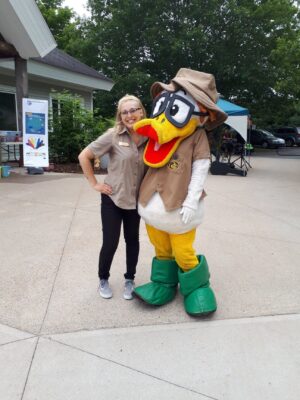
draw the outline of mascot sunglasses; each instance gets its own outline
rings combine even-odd
[[[155,118],[164,112],[166,117],[170,123],[179,128],[185,126],[190,119],[192,115],[203,116],[210,115],[206,112],[195,111],[195,105],[186,98],[176,92],[162,92],[158,97],[154,99],[153,104],[151,115],[151,118]],[[181,94],[185,91],[180,90]]]

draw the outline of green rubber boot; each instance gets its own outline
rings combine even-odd
[[[152,263],[151,282],[135,288],[134,293],[135,295],[147,303],[156,306],[163,305],[173,300],[175,296],[177,291],[178,279],[178,267],[177,263],[173,260],[160,260],[154,257]]]
[[[210,276],[206,258],[202,255],[198,256],[199,264],[194,268],[188,272],[184,272],[180,269],[178,269],[178,274],[180,286],[180,291],[184,298],[184,303],[185,309],[188,314],[196,316],[205,315],[215,311],[217,307],[215,296],[210,286],[209,281]]]

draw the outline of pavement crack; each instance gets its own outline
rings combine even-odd
[[[33,336],[20,339],[15,339],[17,340],[10,341],[3,343],[0,344],[0,347],[6,346],[12,344],[25,341],[30,339],[38,337],[35,335]]]
[[[36,351],[40,338],[37,338],[37,339],[34,350],[33,351],[30,363],[26,377],[26,378],[23,389],[22,393],[21,398],[20,400],[23,400],[25,392],[27,385],[27,384],[31,370],[33,362],[36,352]]]
[[[78,196],[74,207],[73,210],[68,229],[66,236],[61,253],[61,254],[56,271],[52,287],[47,304],[45,313],[39,330],[38,335],[40,335],[42,331],[46,318],[54,291],[55,286],[60,268],[61,264],[65,251],[66,245],[67,245],[71,229],[73,225],[74,217],[78,207],[79,201],[81,197],[82,191],[82,187],[79,191]],[[81,187],[86,183],[83,180]]]
[[[157,376],[144,371],[142,371],[122,363],[96,354],[82,349],[75,346],[64,343],[59,341],[52,338],[47,338],[47,340],[52,341],[63,346],[65,346],[72,349],[83,353],[96,358],[116,365],[123,368],[127,369],[136,373],[144,375],[156,380],[163,382],[176,387],[202,396],[207,399],[215,400],[219,400],[218,398],[202,393],[191,388],[180,385],[176,383]]]

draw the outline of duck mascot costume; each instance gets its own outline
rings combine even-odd
[[[210,275],[205,255],[196,255],[193,245],[197,227],[203,219],[203,198],[205,197],[204,184],[210,165],[210,149],[205,130],[211,130],[224,122],[228,116],[216,105],[218,96],[213,75],[185,68],[181,68],[169,84],[155,82],[151,88],[153,103],[151,118],[141,120],[134,125],[135,132],[149,138],[144,154],[144,161],[149,167],[140,189],[138,209],[140,215],[145,220],[148,236],[155,249],[156,256],[152,260],[151,282],[135,288],[134,292],[136,296],[149,304],[157,306],[165,304],[174,299],[179,284],[186,312],[195,316],[204,315],[215,311],[217,307],[215,296],[209,282]]]

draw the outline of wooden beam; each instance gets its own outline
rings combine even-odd
[[[18,55],[18,53],[13,45],[10,44],[4,41],[0,40],[0,58],[3,58],[14,57]]]
[[[28,98],[28,81],[27,64],[27,60],[23,59],[17,55],[15,58],[15,67],[16,89],[17,111],[18,125],[18,129],[23,133],[22,105],[22,98]],[[20,161],[18,165],[23,166],[24,162],[23,157],[23,144],[20,147]]]

